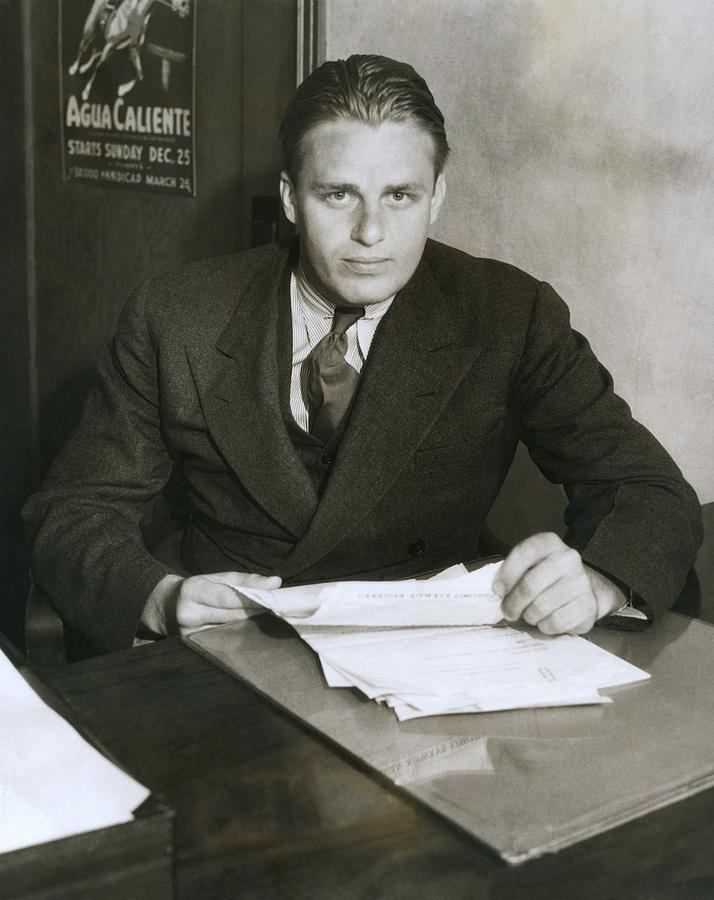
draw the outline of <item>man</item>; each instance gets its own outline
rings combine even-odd
[[[56,463],[42,492],[30,501],[25,512],[34,534],[34,580],[50,594],[64,616],[99,651],[130,644],[140,622],[153,633],[168,634],[239,617],[242,585],[267,587],[337,578],[401,578],[480,555],[479,534],[521,439],[548,478],[564,484],[569,498],[566,541],[552,534],[535,534],[510,551],[495,584],[507,620],[523,619],[547,634],[582,632],[636,600],[655,614],[674,603],[700,542],[699,508],[695,495],[658,442],[634,420],[582,337],[571,330],[566,307],[549,286],[506,264],[478,259],[426,239],[444,201],[448,148],[442,116],[425,82],[406,64],[371,55],[324,64],[301,85],[281,123],[284,166],[280,186],[283,205],[300,238],[289,252],[270,247],[186,267],[139,288],[125,310],[98,391],[90,397],[81,425]],[[173,473],[179,473],[188,513],[180,531],[180,550],[148,552],[141,533],[142,515]]]

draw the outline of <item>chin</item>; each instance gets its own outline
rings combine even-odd
[[[394,295],[398,288],[390,284],[383,284],[373,282],[370,284],[352,284],[344,285],[342,290],[339,293],[345,303],[356,306],[367,305],[380,302]]]

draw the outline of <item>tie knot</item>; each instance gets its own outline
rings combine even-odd
[[[340,336],[345,333],[358,319],[364,316],[365,312],[364,307],[356,307],[350,306],[348,307],[335,307],[334,311],[334,315],[331,332]]]

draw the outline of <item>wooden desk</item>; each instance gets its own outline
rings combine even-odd
[[[714,789],[561,852],[512,869],[447,822],[354,763],[243,684],[218,669],[174,638],[163,642],[43,672],[43,680],[60,694],[115,758],[176,811],[177,896],[189,900],[219,898],[393,900],[480,900],[626,898],[630,900],[698,900],[714,897]]]

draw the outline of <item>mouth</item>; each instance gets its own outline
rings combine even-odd
[[[380,268],[389,262],[389,258],[377,257],[354,257],[350,258],[343,258],[343,262],[349,267],[358,272],[371,272]]]

